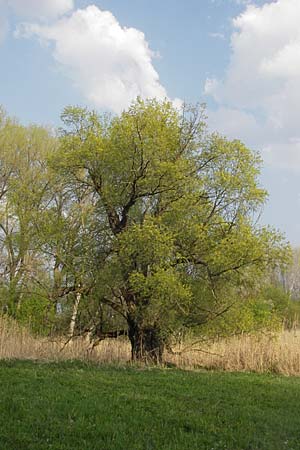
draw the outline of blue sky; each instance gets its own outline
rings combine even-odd
[[[126,106],[135,95],[165,97],[176,101],[206,102],[209,126],[232,138],[242,139],[248,146],[261,152],[264,162],[262,181],[270,195],[262,220],[282,230],[293,245],[300,245],[300,190],[299,186],[300,164],[300,128],[297,121],[300,116],[300,32],[299,28],[300,0],[249,1],[245,0],[188,0],[182,2],[171,0],[93,0],[0,0],[0,102],[10,114],[16,116],[24,123],[36,123],[58,125],[61,111],[67,104],[81,104],[102,110],[110,109],[117,112]]]

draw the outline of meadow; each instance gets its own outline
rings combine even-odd
[[[1,361],[0,366],[1,393],[0,398],[0,450],[124,450],[185,450],[190,449],[225,450],[300,450],[300,418],[299,413],[300,391],[300,378],[291,377],[206,371],[202,372],[152,368],[116,367],[79,362],[40,363],[28,361]]]
[[[35,337],[11,320],[1,318],[0,323],[0,450],[124,450],[183,450],[187,449],[228,450],[300,450],[300,416],[298,412],[300,399],[300,377],[287,375],[300,375],[300,336],[296,330],[275,335],[255,336],[241,336],[201,346],[196,349],[189,348],[190,342],[181,345],[182,354],[165,354],[165,364],[158,368],[142,365],[135,365],[130,362],[130,347],[125,339],[103,341],[91,352],[85,339],[76,339],[65,347],[62,341]]]

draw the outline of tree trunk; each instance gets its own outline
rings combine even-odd
[[[69,327],[69,337],[73,337],[76,323],[77,316],[78,314],[78,310],[81,298],[81,293],[77,291],[76,296],[73,305],[72,314]]]
[[[163,352],[164,348],[164,342],[161,336],[160,331],[157,327],[153,326],[142,326],[133,320],[128,320],[129,329],[128,330],[128,334],[131,344],[131,355],[132,361],[141,361],[151,363],[158,364],[162,363]]]

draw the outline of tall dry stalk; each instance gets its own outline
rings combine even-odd
[[[23,359],[46,360],[63,360],[70,359],[91,360],[108,363],[117,362],[124,362],[130,359],[130,348],[129,343],[122,340],[115,341],[111,340],[102,341],[93,351],[90,351],[90,344],[85,338],[78,338],[74,339],[65,346],[65,339],[34,338],[25,328],[20,326],[12,320],[7,319],[0,316],[0,359]]]
[[[284,330],[277,335],[255,336],[246,335],[223,340],[178,354],[165,353],[165,361],[173,364],[180,368],[193,369],[201,368],[232,371],[273,372],[288,375],[300,375],[300,330],[294,329],[290,331]],[[65,346],[63,339],[54,341],[46,338],[35,338],[25,328],[21,327],[13,321],[0,316],[0,359],[12,359],[59,360],[73,359],[90,360],[102,363],[127,363],[130,359],[130,346],[129,342],[121,338],[117,340],[104,340],[90,352],[90,344],[83,338],[75,339]]]
[[[224,339],[212,344],[203,346],[198,349],[193,349],[178,355],[171,355],[168,357],[169,361],[180,367],[193,369],[201,367],[209,369],[213,369],[233,371],[273,372],[288,375],[300,375],[300,331],[296,330],[288,331],[284,330],[276,335],[256,336],[246,335]]]

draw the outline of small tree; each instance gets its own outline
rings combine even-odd
[[[266,198],[266,192],[259,186],[258,177],[261,160],[257,154],[249,150],[240,141],[229,141],[217,134],[207,135],[202,108],[184,108],[179,112],[169,102],[145,101],[138,99],[129,109],[118,117],[101,116],[80,108],[67,108],[62,116],[65,127],[61,134],[60,149],[52,164],[60,170],[69,189],[87,189],[96,201],[94,206],[99,234],[94,246],[101,246],[101,238],[106,244],[107,251],[94,261],[96,272],[96,290],[101,301],[122,317],[127,325],[133,359],[161,361],[164,347],[170,337],[179,329],[201,326],[225,313],[237,299],[247,298],[245,294],[269,266],[284,262],[288,250],[282,238],[271,230],[255,225],[255,215],[261,208]]]

